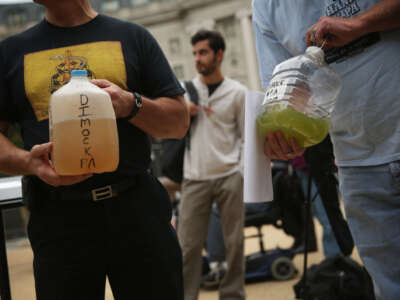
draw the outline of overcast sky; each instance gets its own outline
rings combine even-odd
[[[30,0],[0,0],[0,4],[11,4],[26,3],[31,3],[34,1]]]

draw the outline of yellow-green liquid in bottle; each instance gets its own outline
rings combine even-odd
[[[269,110],[257,118],[257,127],[261,132],[266,133],[277,131],[281,131],[288,142],[289,137],[294,137],[299,145],[304,148],[317,144],[323,140],[328,135],[329,119],[319,119],[310,117],[297,111],[289,106],[282,108],[278,103],[268,109]]]

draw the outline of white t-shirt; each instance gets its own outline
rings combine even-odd
[[[353,49],[353,55],[343,57],[329,65],[341,76],[343,86],[333,111],[330,132],[334,146],[336,162],[338,166],[367,166],[383,164],[400,159],[400,29],[378,33],[379,41],[367,47]],[[268,87],[269,79],[276,64],[291,57],[304,53],[306,48],[305,39],[306,31],[323,16],[351,17],[362,13],[376,4],[379,0],[253,0],[253,20],[257,51],[263,88]]]

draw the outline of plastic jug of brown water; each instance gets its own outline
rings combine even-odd
[[[73,70],[71,73],[71,79],[67,84],[52,94],[49,107],[49,117],[50,139],[53,144],[53,149],[51,155],[51,159],[56,172],[60,175],[76,175],[94,173],[101,173],[114,171],[118,167],[119,159],[119,150],[118,135],[115,114],[109,94],[89,81],[85,70]]]

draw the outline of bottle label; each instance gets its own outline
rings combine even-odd
[[[274,105],[278,103],[281,107],[283,109],[289,106],[302,113],[305,113],[305,110],[311,97],[311,92],[309,87],[306,82],[306,78],[301,74],[300,70],[296,69],[292,69],[290,70],[286,70],[277,74],[271,79],[270,84],[266,92],[263,105],[269,106]]]
[[[91,141],[90,137],[91,133],[91,124],[92,122],[91,115],[89,112],[90,105],[89,104],[89,97],[84,94],[80,94],[80,105],[79,109],[80,113],[78,116],[80,120],[81,137],[82,149],[82,155],[80,159],[80,169],[96,169],[96,164],[95,159],[91,153]]]

